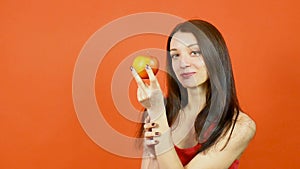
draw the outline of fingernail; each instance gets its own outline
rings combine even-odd
[[[160,136],[160,132],[155,132],[156,137],[157,136]]]
[[[146,65],[146,69],[148,69],[149,71],[150,67],[147,63]]]

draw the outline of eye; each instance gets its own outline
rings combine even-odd
[[[199,50],[195,51],[191,51],[191,56],[201,56],[202,54],[203,53]]]
[[[179,54],[177,53],[170,53],[171,58],[174,59],[178,58],[179,56]]]

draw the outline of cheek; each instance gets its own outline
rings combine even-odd
[[[173,61],[172,64],[172,68],[176,76],[177,76],[178,70],[178,63]]]
[[[202,79],[205,81],[209,79],[207,69],[204,67],[201,74],[202,74]]]
[[[202,81],[206,81],[208,78],[209,80],[207,68],[206,67],[203,61],[203,64],[198,64],[194,66],[197,66],[198,74],[198,80]]]
[[[172,68],[175,74],[175,77],[172,78],[176,78],[180,81],[179,73],[179,69],[178,65],[179,67],[178,63],[174,62],[176,63],[172,62]]]
[[[172,62],[172,67],[175,74],[175,77],[173,78],[177,78],[181,83],[180,74],[180,68],[179,63],[175,62]]]
[[[201,67],[206,67],[205,64],[205,63],[202,57],[198,57],[200,58],[196,58],[193,60],[193,64],[194,63],[196,67],[203,68]]]
[[[206,65],[205,66],[204,61],[202,67],[204,72],[207,77],[208,77],[208,73]]]
[[[193,61],[194,65],[196,68],[197,69],[201,72],[207,72],[207,69],[204,61],[203,58],[198,58],[198,59]]]

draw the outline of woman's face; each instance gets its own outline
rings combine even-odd
[[[176,76],[183,87],[187,88],[191,88],[196,87],[204,83],[208,80],[208,75],[206,66],[204,62],[200,48],[197,41],[195,37],[192,33],[183,32],[179,32],[175,33],[171,40],[170,45],[170,54],[172,61],[172,67],[174,71]]]

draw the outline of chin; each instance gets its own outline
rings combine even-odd
[[[206,83],[206,81],[201,82],[203,81],[197,83],[193,82],[181,82],[181,85],[185,88],[195,88],[200,86]]]
[[[194,88],[199,86],[200,85],[194,84],[186,84],[182,83],[182,86],[185,88]]]

